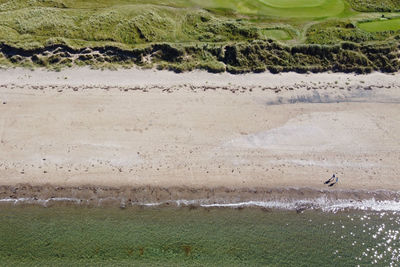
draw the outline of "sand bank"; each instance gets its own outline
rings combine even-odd
[[[268,189],[291,187],[319,190],[374,190],[379,189],[400,190],[400,74],[392,75],[377,73],[362,75],[329,73],[304,75],[292,73],[273,75],[269,73],[237,75],[197,72],[178,74],[162,71],[142,70],[101,71],[83,68],[54,72],[12,69],[0,71],[0,185],[14,186],[18,184],[61,186],[67,187],[86,186],[113,188],[150,186],[156,188],[215,188],[222,187],[231,189],[258,188]],[[334,173],[340,177],[339,183],[327,189],[322,183]],[[4,197],[10,192],[3,189]]]

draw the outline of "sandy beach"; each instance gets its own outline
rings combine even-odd
[[[400,190],[400,74],[393,75],[378,73],[363,75],[328,73],[316,74],[303,74],[287,73],[276,75],[270,73],[237,75],[196,72],[177,74],[165,71],[139,70],[102,71],[86,69],[71,69],[55,72],[40,70],[31,71],[17,68],[0,71],[0,185],[13,186],[18,184],[62,186],[137,187],[148,186],[152,187],[225,188],[306,188],[320,190]],[[340,177],[339,182],[333,187],[328,188],[322,183],[334,173]]]

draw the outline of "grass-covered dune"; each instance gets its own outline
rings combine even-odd
[[[367,12],[379,11],[382,12],[396,12],[400,11],[400,0],[349,0],[349,1],[351,5],[355,10]]]
[[[376,1],[364,0],[198,0],[0,0],[0,65],[41,66],[58,69],[65,66],[86,65],[97,67],[141,66],[182,71],[200,68],[215,72],[225,71],[238,72],[271,70],[276,71],[324,71],[328,70],[365,72],[373,70],[397,71],[400,30],[396,12],[400,5],[396,0],[387,0],[390,13],[378,13],[382,5],[373,5]],[[361,3],[370,5],[367,11],[360,9]]]

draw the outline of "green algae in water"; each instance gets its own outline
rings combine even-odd
[[[326,213],[315,211],[309,211],[299,214],[294,211],[271,211],[254,208],[237,209],[223,208],[143,208],[133,207],[122,210],[113,208],[59,207],[46,208],[35,206],[2,206],[0,210],[0,262],[6,266],[25,265],[29,266],[40,265],[50,266],[67,265],[164,266],[266,266],[350,266],[377,263],[381,265],[399,264],[400,251],[399,236],[400,215],[393,213],[352,212]]]

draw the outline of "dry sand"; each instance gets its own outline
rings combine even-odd
[[[13,185],[20,184],[70,186],[89,185],[109,187],[136,186],[182,187],[275,188],[290,187],[320,189],[325,188],[323,182],[335,172],[340,178],[339,183],[328,190],[368,190],[377,189],[400,190],[400,74],[392,75],[377,73],[365,75],[323,73],[303,75],[292,73],[273,75],[268,73],[243,75],[213,74],[198,72],[179,74],[164,71],[138,70],[103,71],[84,68],[53,72],[16,69],[0,70],[0,185]]]

